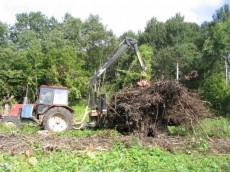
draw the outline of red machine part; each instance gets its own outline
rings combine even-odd
[[[147,80],[143,79],[145,80],[141,80],[136,83],[137,85],[137,86],[141,87],[145,87],[150,86],[150,85]]]
[[[22,108],[23,104],[14,104],[11,106],[10,113],[10,114],[8,115],[17,117],[21,114],[19,114]]]

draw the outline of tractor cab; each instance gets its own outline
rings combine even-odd
[[[68,106],[68,89],[65,87],[49,86],[41,86],[40,89],[40,93],[38,102],[39,104],[54,105],[52,104],[59,105],[64,105]]]
[[[40,88],[40,92],[38,102],[38,114],[41,114],[45,112],[51,106],[68,106],[68,91],[67,87],[55,86],[50,86],[42,85]]]

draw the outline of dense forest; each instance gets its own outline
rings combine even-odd
[[[147,22],[143,32],[136,33],[129,31],[118,37],[101,23],[99,15],[90,15],[87,19],[83,21],[79,18],[74,17],[67,13],[65,15],[62,22],[58,22],[54,17],[49,18],[40,12],[21,13],[16,15],[16,21],[14,25],[10,26],[0,21],[0,98],[1,102],[7,99],[11,96],[15,96],[12,102],[21,102],[23,97],[26,93],[27,84],[29,87],[29,95],[31,103],[35,100],[39,86],[44,84],[51,85],[60,85],[68,87],[70,91],[69,101],[73,105],[85,100],[88,95],[87,85],[91,76],[103,65],[107,58],[126,36],[134,38],[138,41],[139,48],[144,59],[148,67],[148,79],[153,82],[160,79],[176,79],[176,65],[179,64],[179,81],[187,87],[192,90],[199,93],[207,103],[218,115],[229,116],[230,112],[230,84],[228,81],[230,70],[229,62],[230,58],[230,12],[229,5],[224,5],[213,14],[213,19],[209,22],[205,22],[200,25],[193,23],[184,21],[184,17],[180,14],[178,14],[164,22],[159,21],[153,17]],[[126,86],[132,86],[135,81],[140,77],[141,68],[133,51],[128,50],[109,68],[103,76],[100,83],[104,90],[111,92],[116,91],[120,88]]]

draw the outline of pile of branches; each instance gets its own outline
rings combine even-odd
[[[176,81],[167,80],[165,81],[159,81],[152,83],[149,87],[145,88],[135,88],[123,90],[122,92],[117,93],[113,96],[112,101],[108,108],[108,114],[105,118],[105,123],[107,127],[111,128],[115,128],[119,131],[124,132],[135,132],[135,131],[143,133],[149,136],[154,136],[158,133],[166,130],[168,125],[172,125],[176,126],[181,125],[191,127],[201,119],[206,118],[210,114],[208,110],[201,99],[198,94],[190,92],[184,87]]]

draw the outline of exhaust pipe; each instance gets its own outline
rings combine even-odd
[[[26,95],[23,99],[23,105],[28,104],[28,85],[27,83],[26,94]]]

